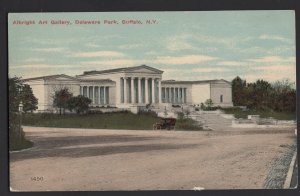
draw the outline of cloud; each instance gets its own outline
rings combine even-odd
[[[296,71],[296,66],[294,65],[273,65],[269,66],[265,66],[255,67],[252,69],[257,70],[258,70],[270,72],[272,71],[281,72],[287,71],[294,72]]]
[[[249,62],[241,61],[221,61],[217,63],[216,64],[216,65],[227,66],[242,66],[249,65]]]
[[[214,60],[218,58],[209,56],[202,55],[187,55],[183,56],[165,56],[157,57],[157,59],[153,61],[155,62],[153,63],[160,64],[168,64],[172,65],[181,64],[195,64],[199,63]]]
[[[272,73],[264,72],[262,73],[253,74],[249,74],[241,75],[241,76],[244,80],[245,78],[247,82],[254,82],[260,79],[270,81],[268,82],[272,82],[280,80],[288,79],[292,81],[296,81],[296,74],[292,75],[288,73]]]
[[[59,47],[54,47],[52,48],[35,48],[31,49],[32,51],[47,52],[61,52],[67,50],[65,48]]]
[[[88,43],[84,45],[91,48],[96,48],[100,47],[100,45],[93,43]]]
[[[107,67],[112,66],[135,66],[143,64],[156,65],[162,65],[160,64],[167,65],[179,65],[194,64],[198,64],[204,62],[205,62],[217,59],[215,57],[200,55],[186,55],[184,56],[159,56],[154,59],[108,59],[104,60],[88,61],[81,61],[82,66],[83,65],[102,65]]]
[[[52,69],[59,68],[68,68],[73,67],[76,65],[62,64],[23,64],[21,65],[11,65],[10,64],[9,69],[33,69],[31,68],[39,69],[43,69],[54,68]]]
[[[179,36],[175,36],[168,38],[166,41],[166,49],[170,51],[176,51],[187,50],[191,49],[189,50],[198,49],[192,45],[192,44],[187,41],[185,37]]]
[[[35,62],[42,62],[46,60],[43,58],[29,58],[23,61],[26,62],[32,62],[30,63]]]
[[[93,52],[84,52],[76,53],[72,54],[72,56],[77,57],[121,57],[125,56],[125,54],[120,52],[114,51],[95,51]]]
[[[230,69],[222,68],[195,68],[190,71],[195,72],[206,73],[215,72],[227,72],[231,71]]]
[[[203,45],[201,44],[208,44],[206,43],[215,44],[219,44],[226,45],[231,47],[238,41],[233,38],[209,36],[201,34],[181,33],[183,34],[171,36],[166,39],[165,44],[167,50],[172,51],[190,50],[194,50],[198,51],[200,50],[203,52],[213,52],[217,50],[219,49],[216,47],[198,47]]]
[[[270,35],[264,34],[260,36],[259,35],[259,39],[266,40],[275,40],[288,43],[292,43],[292,40],[281,36],[275,35]]]
[[[119,49],[134,49],[139,48],[144,46],[144,44],[126,44],[118,46]]]
[[[86,65],[96,65],[113,66],[134,66],[142,64],[144,64],[143,62],[145,61],[141,60],[125,59],[117,59],[115,60],[107,60],[91,61],[82,61],[81,64]]]
[[[250,59],[248,60],[253,62],[260,63],[275,63],[290,62],[295,62],[295,57],[287,57],[283,58],[285,57],[275,56],[266,56],[264,57],[263,57],[255,59]]]

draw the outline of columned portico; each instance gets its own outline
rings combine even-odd
[[[81,95],[90,99],[91,99],[92,102],[91,103],[92,106],[103,105],[107,105],[109,102],[109,86],[96,86],[94,85],[90,86],[86,85],[88,86],[83,85],[85,86],[80,86],[80,95]]]
[[[149,77],[137,77],[129,76],[127,77],[121,77],[120,79],[121,89],[119,90],[120,94],[120,103],[125,104],[144,104],[142,105],[149,104],[158,104],[162,103],[161,78]]]

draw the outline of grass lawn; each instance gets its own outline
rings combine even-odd
[[[223,108],[222,110],[227,114],[234,114],[235,118],[247,118],[248,115],[261,115],[259,116],[263,118],[272,117],[278,120],[296,120],[296,112],[283,112],[267,111],[249,110],[243,111],[242,109],[238,108]]]
[[[69,114],[64,115],[52,114],[25,114],[23,120],[23,125],[33,126],[50,127],[73,128],[87,128],[110,129],[120,129],[143,130],[153,130],[153,124],[159,121],[160,118],[153,115],[147,114],[136,115],[129,112],[120,112],[118,113],[94,114],[87,114],[83,115]]]
[[[73,128],[85,128],[108,129],[118,129],[141,130],[152,130],[153,126],[156,122],[160,122],[160,118],[150,113],[143,113],[138,115],[127,112],[119,112],[117,113],[95,114],[87,114],[83,115],[71,114],[62,115],[56,114],[27,114],[23,115],[23,125],[31,126],[44,127],[50,127]],[[202,130],[202,127],[198,125],[196,121],[188,118],[184,119],[177,119],[175,127],[175,130]]]

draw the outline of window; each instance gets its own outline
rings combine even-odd
[[[220,95],[220,103],[223,103],[223,95]]]

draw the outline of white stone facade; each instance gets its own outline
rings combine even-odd
[[[92,100],[92,107],[110,106],[120,108],[128,108],[134,106],[145,106],[151,104],[159,108],[168,105],[198,105],[205,102],[208,99],[212,99],[215,105],[224,106],[232,106],[231,84],[224,80],[189,81],[162,80],[163,71],[144,65],[139,66],[99,71],[90,71],[74,77],[68,76],[63,74],[59,75],[45,76],[25,79],[24,82],[28,84],[32,87],[34,95],[38,98],[38,111],[54,110],[52,105],[54,92],[66,86],[74,96],[81,95],[88,97]]]

